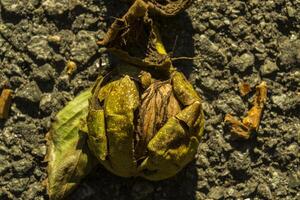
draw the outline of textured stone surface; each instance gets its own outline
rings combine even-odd
[[[38,103],[41,99],[42,92],[41,91],[36,83],[36,82],[33,81],[29,83],[20,88],[16,93],[16,97],[24,100],[31,103]]]
[[[299,49],[300,33],[300,3],[294,0],[238,1],[223,1],[195,1],[188,10],[174,17],[157,19],[162,38],[168,51],[175,57],[185,56],[193,59],[175,61],[175,65],[186,74],[202,97],[206,120],[205,134],[201,142],[196,160],[175,177],[159,182],[149,182],[138,178],[126,179],[114,176],[101,167],[94,170],[70,196],[70,200],[116,200],[147,199],[151,200],[214,199],[300,199],[299,168],[300,119],[298,111],[300,107],[299,93],[300,75],[299,67],[300,59]],[[46,152],[45,137],[57,112],[70,100],[81,91],[91,86],[99,74],[104,75],[119,62],[95,44],[103,35],[115,18],[120,18],[129,7],[124,1],[114,0],[93,1],[85,0],[26,0],[22,1],[10,0],[0,0],[0,90],[7,86],[14,90],[14,97],[8,120],[0,122],[0,199],[48,199],[42,182],[46,179],[46,165],[43,161]],[[261,125],[254,139],[245,141],[233,141],[223,123],[225,113],[230,112],[240,117],[251,107],[252,94],[255,86],[262,80],[266,81],[269,87],[268,98]],[[237,85],[243,81],[248,82],[253,90],[248,96],[241,97]],[[71,77],[65,73],[65,64],[69,59],[76,62],[78,69]]]

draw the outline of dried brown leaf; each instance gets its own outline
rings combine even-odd
[[[168,71],[171,65],[171,61],[165,50],[163,46],[157,29],[152,19],[148,15],[148,9],[149,5],[141,0],[136,0],[124,16],[120,19],[116,19],[111,26],[103,40],[99,41],[98,44],[106,46],[110,52],[111,52],[127,63],[144,68],[159,69],[163,69]]]
[[[229,114],[226,114],[225,119],[224,121],[230,124],[231,126],[231,132],[236,135],[245,139],[246,139],[250,138],[251,134],[253,131],[257,131],[259,126],[264,106],[266,102],[267,96],[267,87],[266,82],[263,81],[261,84],[256,87],[256,92],[255,97],[253,103],[253,107],[248,111],[246,116],[242,119],[242,123]]]
[[[250,84],[248,83],[243,82],[239,84],[239,87],[241,96],[246,96],[251,90]]]
[[[181,111],[180,105],[178,101],[174,96],[171,84],[167,81],[161,82],[163,81],[156,81],[148,87],[146,91],[142,94],[140,111],[139,112],[138,133],[136,152],[138,154],[137,158],[141,156],[140,154],[145,153],[146,147],[148,143],[162,126],[164,125],[169,118],[174,116]]]

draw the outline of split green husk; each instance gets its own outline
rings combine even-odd
[[[64,199],[88,173],[99,163],[114,174],[125,177],[140,176],[150,180],[161,180],[173,176],[194,158],[203,132],[204,124],[204,118],[200,97],[181,72],[175,70],[160,38],[158,30],[150,16],[154,10],[153,5],[160,8],[156,1],[148,1],[136,0],[122,19],[118,19],[113,23],[106,36],[99,44],[105,46],[124,62],[105,78],[99,77],[93,88],[82,93],[71,102],[57,114],[57,118],[47,136],[48,150],[46,159],[48,163],[48,171],[47,188],[50,199]],[[170,12],[174,14],[185,8],[189,1],[171,1],[175,4],[181,2],[183,6]],[[143,49],[136,45],[138,41],[145,41]],[[161,8],[166,8],[164,4]]]
[[[159,180],[168,178],[174,175],[193,159],[196,153],[200,138],[203,132],[204,118],[200,98],[194,90],[191,84],[187,81],[182,73],[173,70],[170,75],[169,79],[163,81],[154,79],[150,85],[144,89],[141,81],[136,81],[137,77],[126,75],[120,78],[106,83],[101,79],[96,85],[90,103],[89,112],[87,120],[88,128],[88,140],[89,148],[97,158],[101,164],[114,174],[125,177],[140,176],[152,180]]]

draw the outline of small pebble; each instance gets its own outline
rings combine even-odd
[[[276,63],[269,60],[267,60],[264,65],[261,66],[260,71],[263,76],[269,75],[277,71],[278,69],[279,71],[279,69]]]
[[[219,98],[216,102],[216,108],[224,113],[228,113],[236,115],[243,115],[243,114],[246,109],[246,107],[243,101],[239,95],[237,95],[229,93],[226,93],[221,96],[223,98]]]
[[[35,70],[33,70],[33,74],[32,75],[35,80],[39,82],[46,83],[48,83],[54,79],[55,75],[55,70],[53,68],[50,64],[46,64],[38,68],[35,68]]]
[[[89,31],[82,30],[78,32],[74,41],[72,42],[71,46],[71,50],[72,58],[71,56],[72,61],[77,62],[75,63],[83,64],[90,60],[91,57],[95,55],[98,49],[98,44],[97,46],[96,39],[94,33]]]
[[[25,199],[35,199],[38,195],[38,193],[43,192],[41,191],[45,190],[45,188],[41,183],[37,182],[34,183],[28,186],[28,190],[24,192],[24,195],[23,195]]]
[[[60,40],[61,42],[61,37],[58,35],[50,35],[47,37],[48,41],[48,42],[56,44],[59,44]]]
[[[257,192],[265,199],[271,199],[269,200],[273,199],[273,197],[270,189],[267,184],[262,184],[264,183],[260,184],[259,184],[257,188]]]
[[[237,151],[234,151],[231,155],[228,161],[228,166],[231,171],[236,172],[241,172],[245,175],[250,166],[251,162],[251,161],[247,154],[242,153]]]
[[[229,66],[232,68],[239,70],[240,72],[244,72],[250,67],[254,65],[255,59],[254,55],[251,53],[245,53],[240,56],[236,56],[230,61]]]
[[[27,188],[29,182],[29,178],[13,178],[9,184],[10,191],[15,193],[19,193],[25,191]]]
[[[210,64],[224,66],[227,62],[227,58],[223,51],[207,37],[208,36],[196,34],[194,37],[195,41],[196,48],[197,46],[199,50],[201,55],[204,56],[205,56],[205,60],[209,62]]]
[[[0,155],[0,175],[2,175],[7,172],[7,171],[11,166],[11,165],[8,160],[6,156],[2,155]]]
[[[44,93],[41,98],[41,100],[39,104],[39,107],[41,111],[47,115],[51,114],[52,112],[52,110],[53,104],[54,106],[57,102],[55,98],[53,98],[53,95],[49,93]]]
[[[300,172],[298,169],[298,172],[290,175],[288,179],[288,184],[290,188],[296,188],[300,186]]]
[[[208,197],[215,200],[218,200],[223,198],[225,189],[223,187],[217,186],[212,188],[211,188],[208,194]]]
[[[38,103],[41,99],[42,93],[35,81],[33,81],[25,85],[21,88],[17,90],[16,95],[16,97],[31,103]]]
[[[52,50],[48,44],[47,38],[44,36],[33,36],[29,42],[29,43],[27,47],[29,52],[33,54],[37,59],[46,60],[51,60]]]
[[[38,144],[38,147],[37,147],[33,149],[32,149],[31,153],[34,155],[39,156],[37,157],[43,158],[46,154],[46,145],[42,144]]]
[[[289,92],[287,93],[285,93],[277,95],[271,96],[271,99],[273,103],[281,109],[281,110],[286,111],[296,108],[300,103],[300,94],[297,94]]]
[[[144,199],[152,193],[153,193],[154,189],[152,184],[150,182],[146,181],[139,181],[137,182],[133,185],[132,192],[133,199],[138,200],[140,200]]]
[[[27,172],[33,167],[33,163],[30,158],[26,158],[16,161],[12,164],[15,170],[18,174],[23,175]]]
[[[279,58],[281,65],[286,66],[293,65],[298,63],[299,65],[300,61],[300,39],[296,40],[292,40],[288,38],[280,38],[279,45],[279,52],[280,50]]]

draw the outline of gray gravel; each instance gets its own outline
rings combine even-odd
[[[155,200],[184,199],[194,200],[213,199],[300,199],[300,121],[299,117],[300,101],[300,0],[289,0],[207,1],[196,1],[187,11],[175,17],[166,19],[157,18],[163,39],[169,52],[173,50],[173,57],[188,56],[196,58],[192,60],[178,61],[174,64],[187,75],[203,98],[203,103],[206,119],[205,133],[196,159],[174,178],[158,182],[152,182],[137,178],[126,179],[114,176],[101,167],[97,169],[76,189],[69,199],[83,200],[94,199],[108,200],[151,199]],[[46,165],[43,161],[46,151],[45,136],[56,113],[69,101],[81,91],[90,86],[99,74],[106,74],[118,61],[98,48],[96,43],[103,35],[115,17],[121,17],[129,6],[118,0],[93,1],[87,0],[26,0],[22,1],[8,0],[0,0],[0,91],[7,85],[15,92],[9,118],[0,122],[0,199],[48,199],[42,182],[47,176]],[[253,92],[241,98],[237,84],[245,80],[252,88],[263,80],[266,81],[269,88],[267,104],[258,133],[253,139],[246,141],[234,140],[223,122],[226,112],[242,117],[251,105]],[[76,61],[77,69],[71,77],[64,71],[67,60]]]

